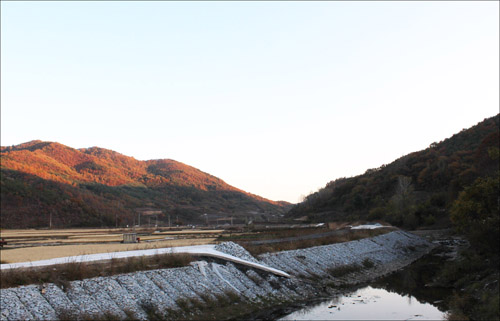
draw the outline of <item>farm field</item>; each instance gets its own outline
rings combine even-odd
[[[33,261],[70,256],[133,250],[208,244],[214,243],[217,238],[223,234],[224,230],[175,230],[158,232],[151,229],[137,229],[136,232],[141,239],[141,243],[120,243],[123,239],[123,233],[129,233],[133,231],[120,229],[72,229],[50,230],[1,230],[0,235],[9,243],[0,250],[0,263],[12,263]]]
[[[35,261],[61,257],[112,252],[137,250],[142,249],[151,249],[169,247],[187,246],[194,245],[213,244],[217,238],[196,238],[194,239],[181,239],[161,241],[153,243],[149,243],[115,244],[92,244],[48,246],[43,246],[27,247],[12,249],[4,249],[0,250],[1,263],[11,263]]]
[[[155,231],[152,229],[136,229],[135,232],[131,229],[61,229],[57,230],[15,229],[10,230],[4,229],[0,231],[0,237],[11,240],[10,244],[18,244],[28,240],[31,243],[39,241],[48,243],[55,242],[71,243],[86,242],[121,241],[123,233],[137,233],[139,235],[147,235],[147,239],[160,239],[165,237],[165,235],[174,235],[178,236],[185,235],[198,235],[207,234],[218,235],[225,231],[220,229],[214,230],[196,230],[192,229],[182,230],[173,230]]]
[[[0,262],[3,264],[35,261],[63,257],[114,252],[209,244],[227,241],[232,241],[242,245],[255,255],[265,252],[271,252],[301,248],[348,241],[372,236],[388,232],[390,228],[380,229],[376,231],[364,230],[355,231],[343,228],[344,224],[332,231],[325,227],[298,226],[293,228],[263,228],[250,231],[214,229],[208,230],[197,229],[171,230],[167,228],[149,229],[136,229],[134,233],[141,239],[140,243],[121,243],[124,233],[132,233],[133,229],[71,229],[49,230],[0,230],[0,236],[8,242],[0,251]],[[251,245],[256,241],[272,242],[272,244]],[[315,239],[309,239],[311,235]]]

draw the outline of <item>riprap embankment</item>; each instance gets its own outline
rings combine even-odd
[[[302,300],[316,296],[321,293],[335,292],[335,287],[365,282],[404,267],[430,251],[434,245],[419,237],[403,231],[396,231],[370,238],[304,249],[264,254],[256,258],[252,256],[242,247],[232,242],[222,243],[216,246],[217,250],[245,260],[262,264],[291,274],[291,278],[283,277],[243,264],[229,262],[214,258],[202,258],[186,267],[146,271],[75,281],[60,285],[50,283],[1,289],[0,304],[1,320],[49,320],[70,318],[75,319],[93,319],[112,318],[119,319],[190,318],[203,317],[209,309],[231,307],[226,309],[236,311],[234,302],[248,312],[269,307],[275,304]]]

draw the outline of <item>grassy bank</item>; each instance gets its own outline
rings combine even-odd
[[[271,253],[290,250],[302,249],[311,247],[352,241],[384,234],[394,230],[392,228],[378,228],[380,229],[366,230],[348,230],[348,233],[340,235],[334,235],[313,239],[309,239],[289,241],[258,245],[252,245],[240,240],[236,240],[234,241],[242,246],[254,256],[256,256],[265,253]]]
[[[226,235],[222,235],[218,237],[217,241],[223,242],[227,241],[231,241],[235,242],[240,241],[244,242],[244,241],[267,240],[283,238],[300,236],[309,235],[327,232],[332,230],[325,228],[319,228],[317,227],[313,228],[307,227],[309,228],[297,228],[281,229],[277,228],[273,229],[263,229],[265,230],[252,229],[251,231],[243,233],[237,233]]]

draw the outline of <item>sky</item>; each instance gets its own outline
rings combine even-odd
[[[221,178],[229,184],[272,200],[285,200],[293,203],[337,178],[354,176],[440,141],[499,112],[499,1],[389,1],[385,2],[303,1],[221,1],[217,2],[123,1],[1,1],[1,146],[10,146],[37,139],[57,142],[76,148],[99,146],[142,160],[167,158],[179,161]]]

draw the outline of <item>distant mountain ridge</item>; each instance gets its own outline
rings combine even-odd
[[[307,217],[310,221],[317,222],[345,220],[384,220],[396,225],[408,228],[416,228],[422,226],[436,226],[445,227],[450,225],[449,218],[450,207],[460,192],[480,177],[493,177],[498,174],[499,168],[498,154],[500,137],[499,133],[500,113],[456,134],[438,143],[433,143],[426,149],[406,155],[389,164],[367,170],[363,175],[347,178],[341,178],[331,181],[323,188],[307,196],[304,201],[292,207],[287,214],[288,218]]]
[[[249,212],[267,214],[283,213],[288,203],[271,201],[259,196],[251,194],[229,185],[219,178],[177,161],[166,159],[140,161],[111,150],[97,147],[75,149],[59,143],[36,140],[22,144],[1,147],[2,226],[31,226],[46,225],[48,215],[52,215],[53,223],[63,226],[94,226],[118,224],[133,220],[136,208],[150,207],[163,210],[166,215],[170,213],[183,220],[197,222],[204,218],[199,216],[206,212],[231,214],[238,216]],[[49,195],[60,193],[62,198],[61,202]],[[20,215],[25,223],[16,223]]]

